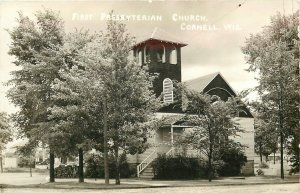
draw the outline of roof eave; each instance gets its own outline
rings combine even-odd
[[[156,38],[149,38],[145,40],[138,43],[133,46],[133,48],[137,47],[147,42],[148,41],[154,40],[163,42],[172,44],[179,45],[181,47],[187,46],[188,44],[180,42],[175,42],[167,40],[160,39]]]

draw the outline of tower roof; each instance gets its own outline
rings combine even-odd
[[[182,42],[176,38],[171,34],[161,29],[156,27],[152,32],[150,35],[145,38],[141,39],[143,40],[137,41],[139,42],[132,47],[134,47],[138,46],[148,41],[154,40],[163,42],[168,43],[174,44],[179,46],[182,47],[186,46],[187,44]]]

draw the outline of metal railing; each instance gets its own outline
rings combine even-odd
[[[156,158],[157,152],[155,149],[152,153],[151,151],[151,154],[148,155],[145,160],[142,161],[137,167],[137,177],[140,177],[140,173]]]
[[[170,147],[172,148],[167,152],[166,153],[167,156],[175,154],[174,153],[174,147]]]
[[[153,161],[157,156],[157,151],[156,149],[148,155],[137,167],[137,177],[140,177],[141,172],[151,163],[153,162]],[[174,150],[176,150],[172,147],[164,154],[168,155],[172,155],[174,154]]]

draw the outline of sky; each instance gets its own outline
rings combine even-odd
[[[137,40],[141,40],[149,38],[153,30],[157,27],[165,31],[178,40],[189,45],[181,49],[182,67],[182,79],[185,81],[215,72],[220,72],[235,91],[239,92],[245,89],[252,88],[257,84],[253,74],[245,71],[249,66],[245,61],[241,48],[245,43],[246,38],[253,34],[261,32],[263,26],[268,25],[271,17],[279,12],[286,15],[290,14],[298,9],[297,0],[198,0],[191,1],[153,0],[137,1],[139,0],[111,1],[32,1],[0,1],[0,111],[11,113],[15,112],[17,108],[7,100],[6,95],[8,87],[2,84],[11,79],[10,72],[17,69],[12,62],[15,59],[7,54],[10,43],[10,38],[6,29],[12,30],[17,24],[16,20],[19,10],[34,20],[34,13],[45,8],[49,8],[53,10],[58,11],[65,22],[65,32],[71,32],[76,29],[88,29],[92,32],[94,31],[105,30],[107,15],[113,9],[115,14],[114,19],[120,19],[129,18],[129,21],[121,21],[127,25],[128,32],[135,36]],[[191,27],[199,27],[195,29]]]

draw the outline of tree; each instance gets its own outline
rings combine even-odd
[[[29,168],[30,177],[32,177],[32,169],[34,166],[34,160],[35,150],[36,144],[32,143],[28,142],[30,143],[25,144],[27,145],[22,146],[18,146],[17,148],[17,152],[22,158],[24,162],[25,160],[28,164],[26,165],[30,167]]]
[[[111,61],[110,65],[112,66],[110,74],[112,76],[107,77],[104,88],[108,101],[107,105],[108,113],[108,135],[114,144],[111,147],[114,153],[116,168],[116,184],[120,184],[120,173],[119,168],[120,162],[119,151],[132,154],[143,152],[147,147],[146,140],[151,129],[155,128],[156,125],[151,122],[154,118],[154,114],[159,106],[159,101],[155,96],[152,87],[153,78],[144,70],[134,62],[128,60],[131,48],[133,44],[132,37],[126,32],[125,25],[114,21],[109,21],[107,27],[107,32],[104,36],[104,42],[107,46],[104,52]]]
[[[274,165],[275,163],[275,154],[278,149],[278,131],[274,129],[274,125],[266,123],[266,122],[261,119],[256,118],[255,121],[255,136],[254,134],[255,140],[255,152],[259,154],[261,163],[262,163],[262,156],[264,156],[267,158],[272,152],[274,155]]]
[[[263,114],[264,120],[269,120],[275,127],[272,129],[277,129],[280,143],[281,165],[281,178],[284,179],[283,154],[284,146],[288,138],[298,139],[299,128],[299,81],[299,45],[294,43],[298,39],[297,34],[297,28],[299,23],[298,18],[298,12],[289,16],[280,15],[279,13],[271,18],[271,24],[267,26],[259,33],[254,35],[252,34],[246,40],[246,45],[242,48],[242,52],[246,55],[246,60],[249,65],[248,72],[258,72],[257,78],[259,85],[254,89],[258,92],[259,98],[259,102],[264,105]]]
[[[221,155],[222,149],[226,149],[230,147],[237,147],[241,145],[233,141],[229,138],[235,136],[242,131],[238,126],[238,125],[233,119],[235,116],[238,109],[233,108],[235,101],[230,99],[226,102],[222,101],[219,97],[202,94],[198,92],[194,91],[190,91],[182,87],[183,92],[186,100],[185,114],[185,119],[189,124],[193,126],[192,131],[188,132],[180,141],[190,144],[192,148],[200,151],[202,155],[206,158],[208,169],[208,177],[210,182],[213,177],[215,172],[221,165],[222,159]]]
[[[273,152],[273,162],[275,165],[275,155],[278,150],[279,138],[279,130],[276,124],[277,123],[274,123],[270,117],[270,109],[268,105],[269,104],[265,104],[260,101],[251,101],[253,102],[248,103],[250,107],[251,105],[252,110],[255,114],[255,121],[254,119],[255,124],[254,129],[255,127],[255,152],[260,155],[260,160],[262,164],[262,157],[265,156],[267,161],[269,155]],[[248,95],[249,91],[248,89],[244,94]]]
[[[83,78],[89,80],[91,86],[87,92],[85,98],[95,104],[94,110],[99,112],[94,114],[99,122],[99,126],[104,134],[107,127],[107,143],[104,143],[104,148],[106,145],[114,157],[116,168],[116,184],[120,184],[120,173],[119,169],[120,161],[120,152],[133,154],[143,152],[147,147],[146,139],[150,131],[155,125],[152,120],[159,105],[159,101],[151,90],[153,77],[152,77],[134,61],[129,60],[130,49],[133,44],[133,38],[126,30],[125,25],[114,21],[108,21],[106,32],[99,35],[79,53],[80,56],[79,63],[84,69],[80,75]],[[108,150],[104,150],[105,156]]]
[[[104,121],[103,119],[105,116],[103,100],[103,81],[100,75],[105,71],[105,67],[109,63],[103,59],[100,49],[102,49],[101,40],[101,34],[97,33],[93,35],[89,35],[88,31],[77,31],[67,36],[63,48],[59,52],[64,53],[64,66],[59,73],[60,78],[56,79],[53,87],[55,92],[54,96],[55,104],[50,110],[51,112],[50,119],[54,121],[53,127],[64,131],[62,137],[63,138],[68,140],[66,150],[74,154],[74,150],[78,151],[79,155],[79,181],[83,183],[83,150],[89,150],[93,148],[103,152],[103,133]],[[108,174],[106,171],[106,185],[109,181]],[[92,59],[94,63],[90,63]]]
[[[0,160],[1,174],[3,171],[3,158],[2,151],[4,148],[5,144],[12,140],[12,137],[11,130],[9,122],[9,118],[7,114],[3,112],[0,112]]]
[[[291,168],[289,172],[289,174],[291,174],[299,172],[300,168],[299,166],[300,166],[299,160],[300,154],[299,140],[299,136],[296,135],[292,137],[294,138],[289,139],[287,143],[288,155],[290,156],[290,160],[289,160],[292,164],[291,163]]]
[[[78,154],[79,158],[79,182],[84,182],[83,165],[83,155],[84,151],[90,150],[94,144],[93,141],[99,141],[101,137],[99,132],[93,123],[93,117],[91,113],[91,108],[95,106],[90,98],[86,98],[86,93],[90,93],[89,89],[91,89],[91,83],[89,79],[86,78],[81,74],[86,73],[84,68],[78,65],[78,53],[87,43],[91,42],[93,36],[86,31],[80,30],[82,31],[76,31],[70,34],[65,37],[65,42],[61,49],[57,50],[58,54],[63,53],[63,58],[64,58],[62,67],[59,72],[59,78],[55,79],[53,86],[54,94],[53,93],[54,106],[49,109],[51,113],[48,119],[52,121],[52,129],[61,131],[61,135],[56,137],[65,142],[60,148],[59,152],[63,152],[63,156],[69,155],[70,156]]]
[[[19,130],[19,136],[27,137],[29,140],[28,146],[32,147],[31,144],[36,144],[40,141],[45,144],[50,148],[50,182],[54,182],[54,154],[55,150],[59,150],[58,146],[60,141],[56,140],[56,136],[59,132],[50,128],[50,123],[48,119],[49,111],[47,109],[53,105],[52,97],[53,93],[52,85],[54,80],[58,77],[58,73],[61,65],[62,59],[61,55],[56,55],[56,51],[63,43],[63,38],[64,34],[63,27],[63,22],[58,13],[47,9],[43,11],[39,11],[35,14],[36,18],[36,23],[19,12],[18,25],[11,31],[9,31],[12,41],[10,47],[9,54],[15,56],[14,64],[20,68],[12,72],[13,78],[8,82],[13,86],[8,93],[8,97],[12,103],[19,107],[19,111],[14,116],[14,121]]]

